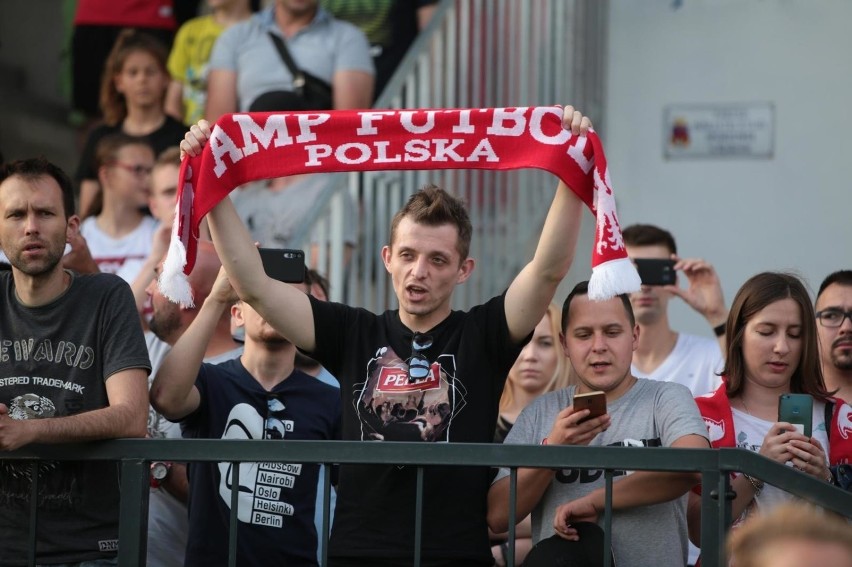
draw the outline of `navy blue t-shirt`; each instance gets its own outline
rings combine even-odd
[[[201,399],[199,408],[182,421],[183,436],[193,438],[322,440],[340,438],[340,398],[339,391],[300,371],[295,371],[269,393],[246,371],[239,358],[216,365],[203,363],[195,383]],[[316,565],[317,536],[314,521],[318,465],[289,463],[242,463],[239,476],[240,492],[238,512],[237,561],[238,565]],[[190,485],[189,504],[190,528],[185,566],[227,565],[228,553],[228,525],[230,510],[232,469],[230,463],[190,463],[189,468]]]

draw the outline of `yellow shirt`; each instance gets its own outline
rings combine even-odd
[[[207,85],[207,65],[214,43],[224,28],[214,20],[212,16],[207,15],[188,20],[178,31],[168,61],[168,69],[173,79],[183,83],[184,124],[193,124],[203,117],[206,99]]]

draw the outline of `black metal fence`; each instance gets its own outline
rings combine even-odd
[[[121,492],[119,565],[126,567],[145,565],[149,484],[149,462],[159,460],[198,462],[290,462],[340,464],[379,464],[417,466],[417,492],[412,565],[420,566],[421,548],[423,469],[430,466],[500,466],[513,468],[510,478],[510,517],[514,516],[516,468],[521,466],[604,470],[607,490],[606,509],[603,520],[606,546],[611,542],[611,489],[614,470],[697,471],[702,475],[702,563],[705,567],[724,566],[723,544],[730,521],[730,493],[729,471],[742,471],[843,516],[852,517],[852,494],[748,451],[740,449],[683,449],[661,448],[530,446],[488,444],[375,443],[340,441],[188,440],[122,440],[82,444],[34,446],[3,454],[1,460],[30,460],[35,468],[40,460],[98,460],[119,461],[121,471]],[[29,535],[30,565],[35,565],[37,474],[33,474]],[[324,542],[322,564],[327,563],[330,479],[326,474],[322,537]],[[235,527],[237,518],[238,477],[232,483],[230,524]],[[236,529],[230,529],[229,565],[236,566]],[[513,526],[509,535],[510,546],[515,541]],[[234,466],[236,476],[240,467]]]

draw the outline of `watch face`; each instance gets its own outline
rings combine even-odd
[[[169,468],[165,463],[161,462],[156,462],[151,464],[151,476],[156,480],[163,480],[167,476]]]

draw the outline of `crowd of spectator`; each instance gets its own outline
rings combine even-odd
[[[386,441],[696,448],[742,447],[844,490],[852,490],[852,351],[852,270],[840,270],[825,278],[813,303],[799,276],[775,272],[758,273],[741,286],[728,309],[715,268],[702,258],[680,258],[673,235],[662,227],[639,223],[623,230],[625,247],[632,260],[669,260],[676,279],[670,283],[644,282],[639,291],[600,302],[588,299],[588,282],[579,282],[561,304],[554,296],[573,259],[583,205],[573,192],[558,187],[533,257],[501,294],[464,312],[451,309],[454,289],[470,277],[476,263],[469,255],[472,226],[465,203],[439,187],[427,186],[414,193],[391,220],[389,242],[380,250],[399,308],[379,314],[328,300],[328,281],[307,266],[303,283],[283,283],[267,276],[255,246],[288,248],[329,182],[323,174],[276,179],[243,187],[208,213],[189,283],[195,305],[172,304],[156,286],[172,230],[181,157],[198,154],[211,137],[208,122],[235,111],[368,108],[387,84],[402,56],[434,12],[436,1],[207,0],[208,12],[183,23],[149,9],[154,3],[173,11],[179,2],[141,2],[129,22],[110,2],[80,0],[75,21],[75,106],[100,121],[88,132],[74,180],[43,157],[5,163],[0,172],[0,453],[30,445],[126,437]],[[701,549],[701,477],[696,473],[616,470],[612,491],[612,548],[605,551],[599,523],[606,505],[604,472],[566,467],[518,469],[515,507],[510,507],[510,471],[468,467],[428,467],[422,477],[422,551],[427,565],[505,565],[509,525],[516,525],[516,565],[597,564],[608,554],[620,566],[696,565]],[[413,467],[247,462],[239,469],[237,564],[317,565],[325,550],[331,565],[409,565],[414,542],[416,471]],[[148,566],[226,565],[233,466],[229,463],[154,462],[148,510]],[[36,563],[90,567],[118,564],[118,471],[115,463],[44,462],[39,464]],[[732,565],[771,565],[770,542],[784,539],[792,557],[802,547],[852,563],[848,524],[809,508],[792,508],[792,495],[749,474],[733,473]],[[25,565],[32,469],[0,458],[0,565]],[[705,318],[715,339],[689,335],[670,328],[667,306],[678,298]],[[809,394],[809,430],[778,418],[779,394]],[[331,475],[333,520],[328,551],[321,548],[323,475]],[[350,200],[343,208],[348,251],[357,246],[358,206]],[[568,106],[562,124],[575,135],[587,135],[591,122]],[[575,396],[598,392],[606,399],[605,413],[575,407]],[[807,517],[822,529],[786,536],[784,518]],[[90,51],[102,72],[81,63]]]

